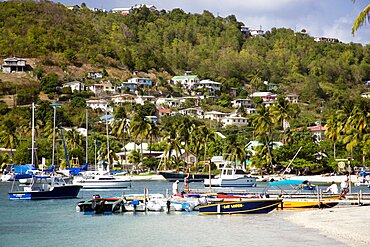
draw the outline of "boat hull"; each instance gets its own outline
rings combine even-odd
[[[283,200],[282,207],[282,208],[289,209],[317,208],[330,208],[335,206],[339,203],[336,201],[320,201],[320,202],[317,200]]]
[[[122,199],[118,198],[98,198],[100,199],[95,199],[78,203],[77,207],[79,211],[84,213],[85,214],[111,214],[116,212],[120,212],[122,207],[123,203]]]
[[[65,186],[55,187],[49,191],[12,191],[8,193],[9,197],[9,199],[14,200],[35,200],[56,199],[65,199],[76,198],[82,186],[76,185],[67,185]]]
[[[73,181],[73,183],[79,185],[83,186],[83,189],[123,189],[130,188],[131,186],[131,181],[103,181],[105,180],[97,181],[82,180],[80,181]]]
[[[255,187],[256,185],[256,178],[252,177],[241,177],[243,178],[226,179],[222,178],[210,179],[212,180],[206,179],[204,181],[204,185],[208,187],[211,182],[211,186],[218,187]]]
[[[167,181],[174,182],[177,180],[179,180],[180,181],[185,179],[186,173],[180,173],[159,171],[158,174],[163,176]],[[205,180],[203,179],[209,178],[209,175],[207,174],[189,174],[189,181],[192,182],[202,182]],[[211,177],[214,177],[212,174]]]
[[[208,215],[225,214],[259,214],[268,213],[277,208],[282,201],[281,199],[253,199],[249,200],[243,200],[236,202],[224,202],[205,205],[199,207],[199,213]]]

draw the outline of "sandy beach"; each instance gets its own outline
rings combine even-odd
[[[369,232],[370,228],[370,206],[364,206],[360,207],[356,206],[352,206],[348,207],[341,207],[319,210],[314,210],[296,211],[289,215],[286,219],[296,224],[309,228],[317,229],[320,233],[343,243],[349,246],[360,247],[370,246],[370,236]]]

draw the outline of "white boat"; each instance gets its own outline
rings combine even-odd
[[[130,188],[131,186],[131,178],[128,176],[118,176],[110,175],[110,174],[106,172],[96,171],[85,171],[87,172],[82,172],[77,176],[75,176],[73,180],[73,184],[79,185],[83,185],[83,189],[115,189]]]
[[[249,176],[244,170],[232,167],[225,167],[221,169],[221,174],[212,179],[205,179],[204,181],[204,185],[207,186],[212,185],[210,186],[219,187],[252,187],[256,186],[256,177]]]

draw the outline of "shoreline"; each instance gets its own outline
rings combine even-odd
[[[349,207],[336,207],[328,209],[309,210],[299,211],[295,211],[284,219],[287,220],[295,224],[300,225],[306,228],[310,228],[318,230],[321,234],[334,239],[350,246],[357,247],[370,246],[370,236],[368,233],[368,229],[370,229],[370,206],[351,206]]]

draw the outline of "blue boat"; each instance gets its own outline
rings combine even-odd
[[[262,198],[255,199],[244,199],[236,201],[224,202],[211,203],[206,205],[199,206],[199,213],[207,215],[228,214],[259,214],[268,213],[275,209],[282,203],[282,199]]]
[[[67,184],[62,177],[56,176],[33,176],[31,184],[28,186],[20,186],[18,181],[14,181],[11,190],[8,194],[10,200],[33,200],[56,199],[63,199],[76,198],[82,186],[80,185]]]

